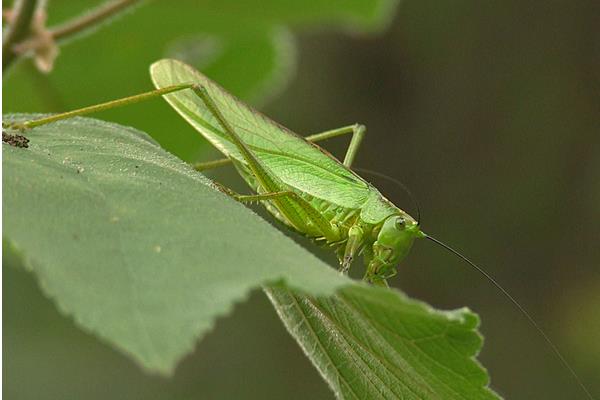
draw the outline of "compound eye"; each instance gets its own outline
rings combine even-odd
[[[406,222],[404,218],[400,217],[399,216],[396,220],[395,225],[398,230],[402,230],[405,228]]]

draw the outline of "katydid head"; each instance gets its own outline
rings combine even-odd
[[[413,218],[406,214],[401,215],[393,215],[387,218],[383,223],[375,241],[372,246],[373,256],[367,268],[367,273],[371,280],[382,280],[395,275],[397,264],[407,255],[411,248],[415,238],[421,238],[426,236],[420,231],[419,224]]]

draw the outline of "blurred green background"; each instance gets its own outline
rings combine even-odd
[[[493,274],[535,316],[596,396],[600,396],[600,29],[597,22],[599,7],[597,0],[558,1],[405,1],[396,9],[371,2],[266,1],[259,10],[235,2],[197,1],[153,1],[106,27],[63,48],[51,75],[40,75],[28,60],[15,65],[3,81],[4,111],[57,112],[150,89],[147,65],[164,55],[182,57],[201,66],[210,75],[297,133],[308,134],[356,122],[366,124],[369,132],[355,164],[403,180],[420,200],[424,230],[454,245]],[[278,320],[266,298],[258,292],[219,323],[169,379],[148,375],[123,355],[79,329],[40,293],[32,276],[17,267],[18,261],[4,254],[4,350],[3,394],[12,399],[66,399],[145,398],[149,399],[332,398],[332,394]],[[509,399],[583,399],[576,385],[525,319],[486,281],[444,251],[426,242],[417,244],[392,284],[441,309],[467,305],[481,315],[485,344],[479,360],[489,369],[494,389]],[[186,160],[209,159],[217,156],[165,103],[158,101],[98,115],[145,130]],[[98,1],[50,1],[50,23],[59,22]],[[371,181],[399,205],[410,210],[410,203],[402,191],[375,177]],[[242,187],[231,170],[211,174],[229,186]],[[380,33],[358,34],[375,29],[378,12],[390,25]],[[341,157],[345,143],[342,139],[323,145]]]

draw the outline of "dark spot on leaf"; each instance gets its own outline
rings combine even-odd
[[[2,142],[6,143],[12,146],[20,148],[28,148],[29,139],[24,136],[20,134],[10,134],[3,131],[2,134]]]

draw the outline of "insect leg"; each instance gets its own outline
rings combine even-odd
[[[363,246],[365,237],[363,229],[359,225],[354,225],[349,229],[348,236],[348,240],[345,247],[344,254],[341,264],[340,271],[343,273],[347,273],[353,260],[355,256],[360,250]]]
[[[120,99],[114,100],[99,104],[86,107],[63,113],[53,115],[33,120],[26,121],[21,123],[8,123],[9,127],[23,131],[24,130],[47,124],[53,122],[78,116],[114,108],[139,102],[170,93],[190,88],[192,84],[178,84],[131,96]]]
[[[286,191],[279,179],[270,172],[243,141],[224,117],[214,101],[210,96],[206,88],[200,85],[194,85],[191,88],[198,97],[203,101],[207,108],[219,123],[225,132],[236,146],[247,163],[250,170],[263,190],[268,194],[285,192],[285,195],[278,195],[271,199],[290,222],[290,223],[305,233],[310,229],[306,221],[307,218],[315,225],[324,237],[331,241],[338,240],[340,236],[339,229],[331,223],[308,202],[294,192]]]
[[[294,197],[295,193],[291,191],[283,191],[279,192],[266,193],[253,195],[237,195],[233,198],[243,203],[251,203],[255,202],[272,200],[277,198],[286,197]]]
[[[366,133],[366,127],[363,125],[359,125],[357,124],[353,126],[353,132],[350,144],[349,144],[343,163],[347,168],[351,167],[355,157],[356,153],[357,153],[365,133]]]
[[[328,139],[353,133],[357,124],[354,124],[322,132],[310,135],[305,137],[305,139],[311,142],[317,142]]]
[[[261,201],[265,201],[272,200],[277,198],[286,197],[292,197],[296,195],[296,193],[289,191],[282,191],[278,192],[266,193],[251,195],[243,195],[236,192],[216,182],[212,182],[214,183],[220,191],[226,194],[236,200],[242,203],[251,203]]]
[[[324,140],[352,133],[353,135],[348,150],[349,152],[352,147],[355,154],[364,135],[366,129],[363,125],[355,124],[335,129],[328,131],[315,134],[305,137],[306,140],[315,143]],[[199,162],[192,165],[198,171],[202,171],[227,165],[231,163],[231,159],[227,158],[224,158],[206,162]],[[354,153],[351,157],[353,161]],[[348,158],[348,153],[345,157]]]
[[[352,133],[352,137],[345,156],[343,163],[346,167],[350,167],[352,164],[359,147],[366,132],[366,126],[359,124],[352,125],[324,132],[308,136],[306,140],[314,142]]]
[[[250,203],[262,201],[270,201],[284,198],[291,199],[306,213],[308,218],[319,228],[321,232],[325,232],[328,228],[334,230],[330,223],[325,219],[305,200],[296,193],[288,190],[284,190],[276,192],[264,193],[252,195],[241,195],[226,187],[218,183],[213,182],[219,190],[236,200],[242,203]],[[331,233],[335,235],[330,237],[333,241],[339,237],[339,232],[335,231]]]
[[[265,201],[281,199],[288,199],[293,201],[303,211],[305,215],[319,230],[324,237],[331,241],[338,241],[340,236],[339,229],[333,225],[325,218],[307,201],[294,192],[287,190],[283,190],[278,192],[264,193],[253,195],[237,195],[233,198],[243,203],[250,203],[258,201]],[[291,221],[294,226],[294,221]]]
[[[192,165],[195,170],[199,171],[203,171],[212,169],[227,165],[231,163],[231,160],[228,158],[221,158],[223,159],[212,160],[214,161],[201,162],[195,163]]]
[[[243,141],[222,114],[216,104],[210,96],[206,88],[200,85],[195,85],[191,87],[194,92],[205,104],[208,109],[224,130],[238,149],[248,164],[249,168],[260,184],[267,192],[277,192],[281,190],[281,186],[274,176],[273,176]]]

